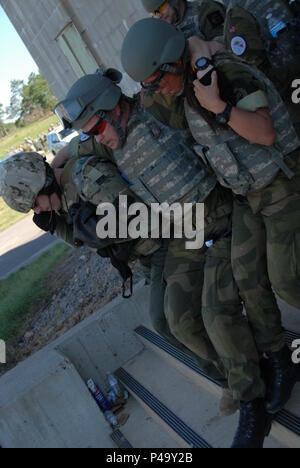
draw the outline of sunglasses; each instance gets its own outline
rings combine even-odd
[[[170,73],[174,75],[178,76],[182,75],[183,71],[183,68],[181,64],[181,63],[180,59],[177,64],[178,65],[175,65],[165,64],[160,67],[158,71],[160,72],[158,76],[155,79],[148,83],[144,82],[140,83],[142,87],[143,88],[147,90],[154,91],[158,90],[160,86],[160,83],[166,73]]]
[[[142,82],[141,83],[142,88],[153,92],[159,89],[160,85],[160,83],[166,72],[162,70],[160,70],[160,72],[157,78],[152,81],[148,83]]]
[[[165,1],[159,8],[153,11],[152,16],[156,16],[156,15],[164,13],[165,9],[166,10],[168,3],[168,1]]]
[[[105,130],[107,126],[107,121],[101,118],[100,118],[94,127],[93,127],[87,132],[85,132],[86,135],[91,136],[96,136],[102,134]]]

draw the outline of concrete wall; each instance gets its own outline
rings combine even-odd
[[[106,372],[113,372],[142,351],[144,347],[133,331],[140,323],[149,326],[148,309],[148,289],[141,284],[136,289],[134,297],[129,300],[117,299],[71,330],[53,343],[19,365],[0,379],[0,446],[4,448],[27,448],[66,447],[70,448],[103,447],[108,448],[113,446],[110,436],[111,429],[86,387],[86,379],[91,378],[106,391]]]
[[[62,51],[56,40],[61,31],[72,21],[80,33],[82,38],[95,59],[99,66],[121,68],[119,55],[122,43],[128,29],[135,22],[145,16],[140,0],[0,0],[0,3],[44,76],[58,99],[63,98],[71,85],[76,81],[77,77],[72,68],[70,63]],[[136,87],[129,78],[125,77],[123,87],[128,92],[135,91]]]

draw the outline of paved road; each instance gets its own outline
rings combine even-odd
[[[43,252],[55,244],[57,241],[56,237],[44,233],[37,228],[32,221],[31,217],[29,216],[0,234],[0,280],[5,278],[11,274],[32,261]]]

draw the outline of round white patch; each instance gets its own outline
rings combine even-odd
[[[246,51],[247,49],[247,45],[246,41],[243,37],[239,36],[235,36],[232,40],[231,43],[231,47],[234,54],[238,56],[242,56]]]

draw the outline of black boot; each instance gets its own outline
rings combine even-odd
[[[259,448],[263,448],[264,440],[270,433],[273,418],[265,411],[265,401],[262,399],[257,399],[247,403],[241,402],[239,425],[231,448],[238,449],[247,448],[252,449]]]
[[[290,398],[294,387],[299,380],[300,382],[300,365],[297,365],[292,362],[292,353],[287,346],[277,353],[268,354],[268,359],[264,361],[263,369],[264,377],[267,383],[267,387],[266,410],[271,414],[275,414],[283,409]]]

